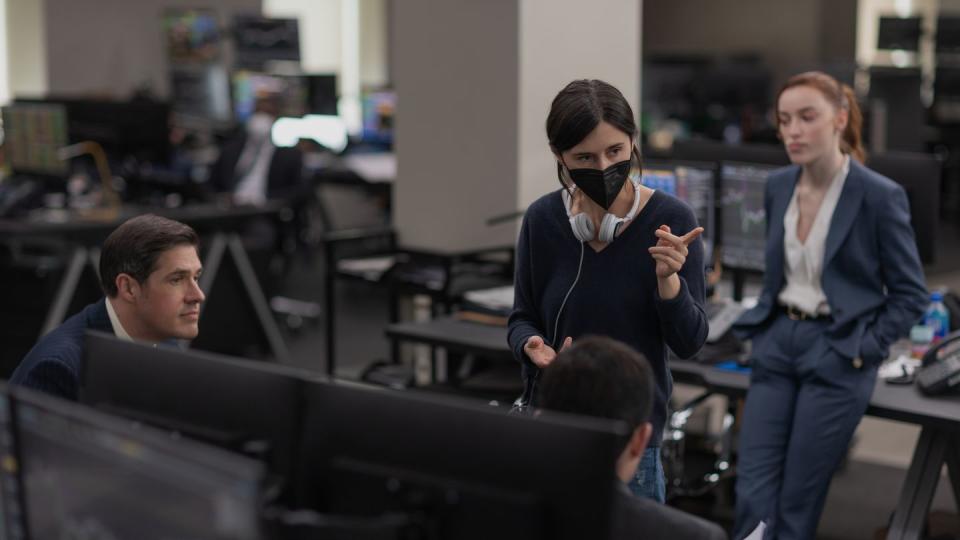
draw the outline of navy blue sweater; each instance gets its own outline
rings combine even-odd
[[[659,446],[666,417],[666,404],[672,390],[672,379],[667,368],[667,345],[679,357],[688,358],[696,354],[704,343],[708,332],[708,324],[703,308],[705,294],[703,248],[699,239],[690,245],[686,262],[679,273],[681,289],[677,297],[666,301],[659,298],[654,260],[647,250],[658,242],[654,230],[666,223],[676,235],[685,234],[697,226],[696,218],[689,206],[672,196],[656,191],[636,218],[611,244],[597,254],[589,245],[584,245],[583,266],[579,282],[571,293],[559,321],[557,337],[553,332],[559,308],[576,275],[582,246],[572,233],[559,190],[539,198],[529,207],[524,217],[517,248],[514,309],[509,320],[508,341],[516,358],[522,363],[524,379],[537,369],[522,350],[527,339],[535,335],[542,336],[547,344],[556,345],[568,336],[574,340],[588,334],[609,336],[632,346],[647,358],[655,374],[656,392],[651,420],[655,431],[650,446]]]
[[[10,384],[19,385],[75,401],[78,399],[80,373],[85,333],[88,329],[114,333],[105,304],[105,298],[87,306],[83,310],[67,319],[63,324],[42,338],[30,351],[11,376]]]

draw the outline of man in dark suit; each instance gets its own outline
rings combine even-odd
[[[277,271],[278,256],[289,256],[295,245],[300,224],[297,220],[300,206],[308,199],[309,187],[304,178],[302,153],[297,147],[278,147],[273,144],[271,132],[279,111],[277,98],[266,96],[257,100],[254,113],[247,121],[243,129],[221,144],[219,157],[210,169],[208,183],[211,190],[239,205],[262,205],[269,201],[283,201],[295,217],[292,221],[280,221],[270,217],[247,220],[241,233],[244,245],[261,285],[269,296],[277,292],[281,281]]]
[[[229,195],[234,202],[240,204],[262,204],[268,200],[281,199],[292,203],[304,195],[306,190],[302,173],[303,161],[300,149],[274,146],[271,137],[272,128],[277,116],[278,106],[275,99],[263,98],[257,101],[254,114],[248,119],[243,129],[221,145],[219,157],[210,170],[209,185],[216,192]]]
[[[616,484],[612,516],[612,537],[617,539],[640,538],[647,540],[665,539],[678,540],[718,540],[728,538],[718,525],[643,497],[634,496],[626,486],[636,471],[653,430],[650,419],[654,389],[652,369],[642,355],[627,345],[606,337],[591,336],[582,338],[561,352],[551,365],[543,371],[539,393],[540,406],[545,409],[625,421],[633,430],[624,442],[624,449],[617,461],[616,474],[621,481]]]
[[[11,384],[24,386],[72,400],[78,399],[79,383],[84,336],[86,330],[97,330],[114,334],[122,339],[143,341],[155,344],[175,339],[194,339],[198,333],[199,307],[205,296],[197,284],[202,269],[198,253],[198,236],[192,228],[181,223],[154,215],[143,215],[128,220],[111,233],[103,245],[99,263],[100,277],[105,298],[87,306],[40,340],[22,361],[11,377]]]

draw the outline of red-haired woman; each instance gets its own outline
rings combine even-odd
[[[753,337],[751,383],[744,411],[739,446],[735,538],[742,538],[762,521],[767,524],[766,538],[813,539],[830,481],[867,406],[875,384],[877,367],[886,355],[890,344],[905,334],[922,314],[927,297],[904,190],[896,183],[865,167],[860,133],[861,115],[851,88],[820,72],[808,72],[791,77],[780,91],[776,103],[780,135],[793,165],[769,175],[764,205],[768,216],[765,283],[757,306],[743,315],[735,327],[742,336]]]

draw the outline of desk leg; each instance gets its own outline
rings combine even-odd
[[[746,278],[746,273],[742,270],[733,270],[733,299],[738,302],[743,301],[743,294]]]
[[[88,248],[88,260],[90,264],[94,271],[94,274],[99,283],[100,277],[100,273],[99,264],[102,251],[99,247]]]
[[[335,307],[335,263],[328,261],[326,267],[324,279],[325,324],[326,344],[326,371],[328,376],[332,378],[335,374]],[[331,257],[329,249],[324,257]]]
[[[61,280],[53,301],[41,330],[41,337],[54,329],[62,323],[76,292],[78,282],[82,274],[85,264],[88,259],[88,253],[85,247],[76,247],[72,253],[64,276]]]
[[[226,240],[222,234],[215,234],[211,240],[209,250],[203,262],[203,272],[200,277],[199,282],[199,286],[205,295],[209,295],[212,289],[212,285],[226,250]],[[201,304],[201,310],[204,308]]]
[[[264,332],[277,362],[284,363],[289,362],[289,354],[278,328],[269,310],[268,304],[238,235],[232,233],[228,235],[219,232],[213,236],[208,253],[203,263],[204,271],[201,275],[199,285],[206,295],[210,294],[215,278],[225,255],[229,252],[237,268],[241,283],[254,310],[261,328]]]
[[[946,450],[946,455],[945,459],[955,501],[955,503],[960,511],[960,443],[957,436],[953,436]]]
[[[388,319],[390,324],[394,324],[400,321],[400,295],[396,289],[396,285],[391,282],[388,287],[388,302],[389,306]],[[391,348],[390,355],[394,364],[400,364],[402,361],[399,341],[395,340],[391,344]]]
[[[241,281],[253,306],[262,329],[265,333],[276,360],[281,363],[289,363],[289,353],[279,329],[270,311],[268,302],[260,286],[253,268],[243,246],[239,235],[233,233],[228,236],[227,245],[240,275]]]
[[[924,427],[921,432],[900,496],[886,540],[916,540],[920,539],[930,505],[939,479],[939,475],[943,464],[946,450],[949,445],[949,437],[934,428]]]

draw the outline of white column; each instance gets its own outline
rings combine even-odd
[[[503,0],[480,2],[473,0],[405,0],[393,4],[393,76],[398,98],[395,135],[398,171],[394,194],[395,221],[402,244],[413,247],[440,249],[469,249],[514,243],[519,221],[491,227],[484,224],[488,218],[522,208],[541,195],[558,187],[553,159],[549,151],[544,126],[552,97],[569,81],[579,78],[601,78],[620,88],[639,116],[641,0],[598,0],[587,4],[574,0]]]
[[[360,76],[360,15],[359,0],[341,0],[341,48],[340,91],[339,112],[350,133],[357,134],[361,131],[362,123]]]
[[[640,102],[641,34],[641,2],[637,0],[604,0],[592,2],[587,10],[579,0],[523,0],[520,4],[521,26],[519,100],[519,172],[516,195],[521,206],[526,206],[546,192],[559,188],[554,160],[548,146],[544,124],[553,98],[567,83],[575,79],[601,79],[617,87],[631,104],[639,127]]]
[[[6,24],[7,40],[6,59],[8,63],[9,89],[10,97],[27,96],[41,96],[46,94],[48,89],[48,69],[45,20],[46,2],[42,0],[6,0]]]
[[[2,47],[2,52],[0,52],[0,106],[6,105],[10,100],[8,57],[10,53],[9,43],[7,39],[7,0],[0,0],[0,47]]]

